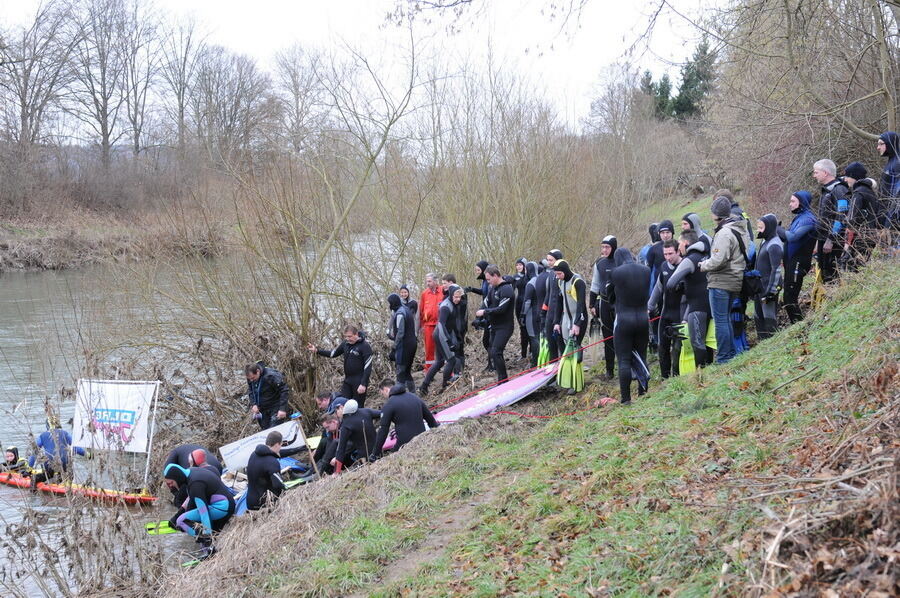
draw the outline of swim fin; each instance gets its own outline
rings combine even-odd
[[[631,367],[632,379],[637,381],[640,393],[641,394],[646,392],[649,384],[650,374],[648,367],[637,351],[632,351],[632,358]]]
[[[681,349],[679,357],[679,375],[685,375],[694,372],[696,368],[694,353],[692,346],[687,338],[686,327],[687,329],[687,323],[682,323],[677,327],[684,338],[681,344]]]
[[[582,361],[578,359],[579,354],[575,354],[573,361],[573,384],[572,388],[576,393],[581,392],[584,388],[584,367]]]
[[[541,334],[539,338],[539,351],[537,361],[537,366],[542,367],[548,363],[549,359],[549,344],[545,335]]]

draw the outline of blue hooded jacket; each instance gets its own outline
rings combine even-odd
[[[881,196],[887,198],[896,198],[900,197],[900,154],[900,135],[892,131],[888,131],[880,135],[879,139],[885,142],[886,148],[883,156],[888,159],[881,177],[880,188]]]
[[[792,259],[803,250],[808,250],[810,257],[816,241],[816,217],[810,209],[812,197],[808,191],[800,190],[792,194],[799,199],[799,208],[795,211],[795,215],[786,234],[787,242],[787,248],[785,254],[785,261]]]

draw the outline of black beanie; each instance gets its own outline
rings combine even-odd
[[[674,234],[674,226],[671,220],[662,220],[659,224],[657,231],[658,233],[664,231],[668,231]]]
[[[860,162],[856,161],[847,165],[844,170],[844,175],[857,180],[861,180],[867,177],[867,171],[865,167]]]
[[[395,293],[391,293],[387,298],[389,306],[392,311],[396,311],[402,304],[401,299],[399,295]]]

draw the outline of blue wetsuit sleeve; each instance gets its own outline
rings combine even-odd
[[[212,524],[210,519],[208,506],[203,499],[197,497],[193,497],[194,502],[200,516],[200,521],[202,525],[204,534],[209,536],[212,532]],[[197,534],[193,529],[189,528],[189,532],[192,536]]]
[[[794,242],[803,238],[815,230],[815,226],[814,222],[809,224],[801,225],[794,231],[789,230],[785,231],[786,237],[789,242]]]

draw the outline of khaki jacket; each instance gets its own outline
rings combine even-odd
[[[724,220],[716,230],[711,249],[711,257],[699,263],[700,270],[707,273],[707,287],[725,290],[734,293],[740,293],[746,264],[736,237],[732,230],[740,234],[746,248],[750,246],[751,241],[748,236],[746,224],[743,219],[732,216]]]

